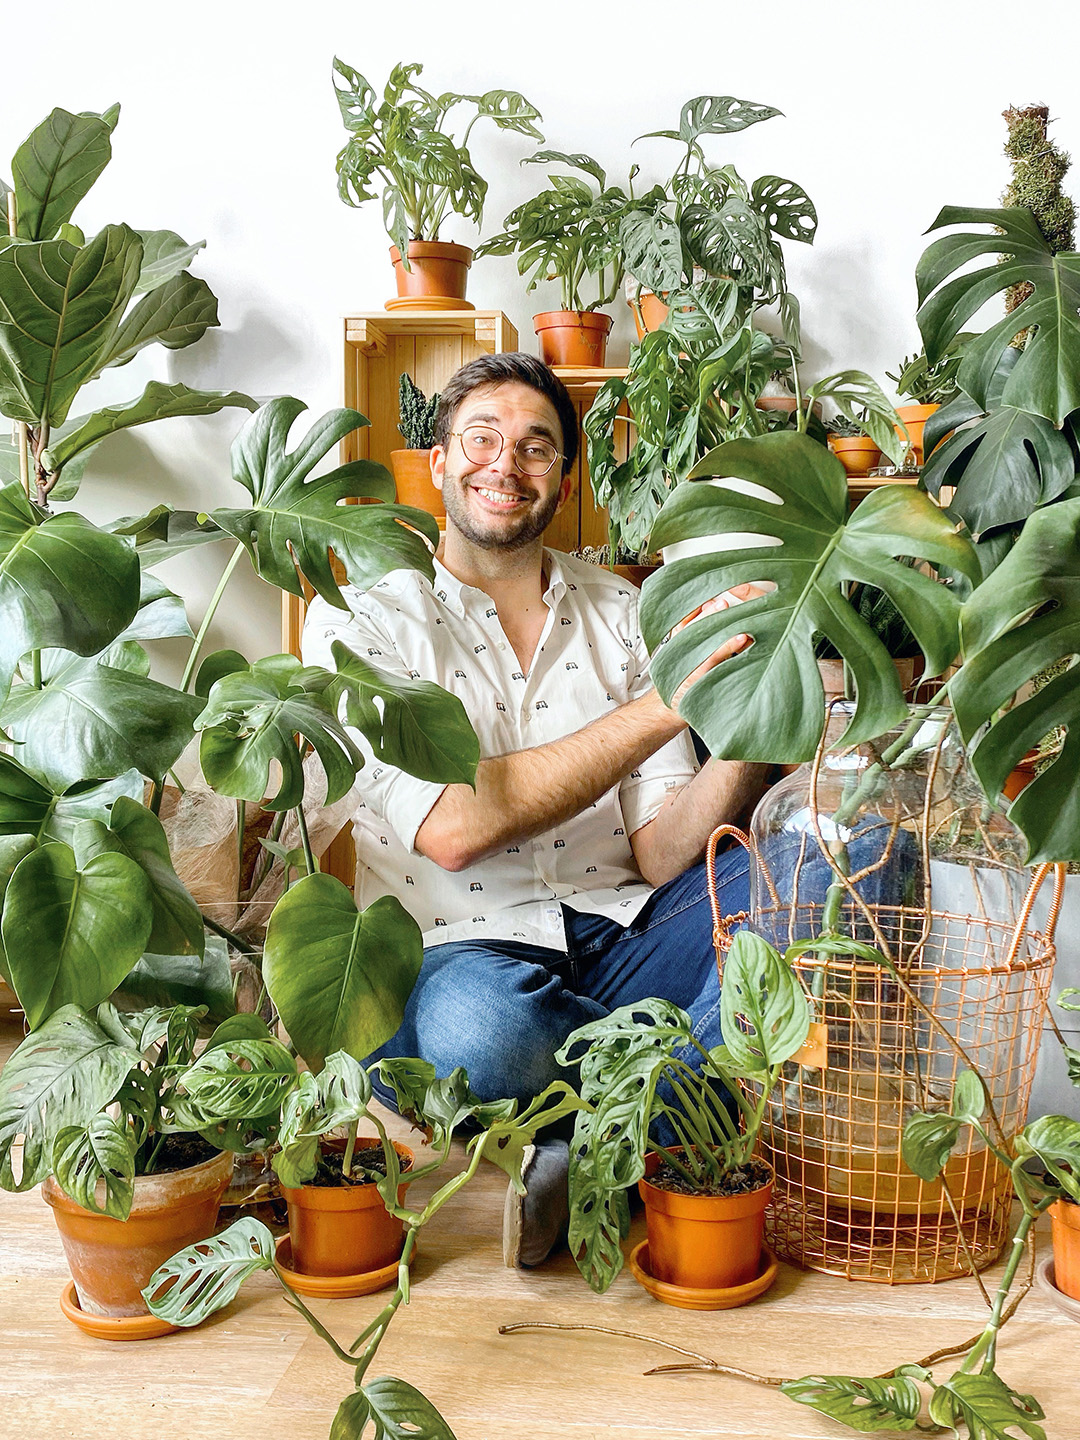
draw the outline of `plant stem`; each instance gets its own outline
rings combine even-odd
[[[286,1282],[275,1264],[272,1268],[275,1275],[285,1292],[285,1300],[301,1313],[311,1327],[330,1347],[338,1358],[351,1367],[355,1364],[354,1359],[338,1343],[334,1337],[321,1323],[308,1308],[298,1294]]]
[[[993,1368],[997,1337],[1001,1327],[1004,1304],[1024,1251],[1028,1233],[1037,1216],[1025,1210],[1014,1234],[1010,1256],[1004,1273],[995,1294],[990,1317],[984,1331],[963,1362],[960,1373],[970,1373],[981,1360],[983,1372]]]
[[[274,857],[270,851],[263,848],[253,876],[250,895],[255,895],[265,879],[273,865]],[[268,838],[273,841],[279,840],[287,812],[283,810],[276,813],[271,824]]]
[[[294,808],[303,848],[308,876],[318,872],[313,854],[303,807],[303,798],[300,803]]]
[[[181,692],[186,693],[189,689],[203,644],[217,609],[234,570],[244,552],[244,546],[238,543],[223,571],[194,640],[192,646],[180,685]]]
[[[237,808],[237,856],[238,862],[237,899],[238,903],[241,897],[243,877],[244,841],[246,817],[246,803],[242,798],[236,802]]]
[[[254,956],[259,954],[258,947],[252,944],[210,917],[202,912],[202,919],[204,926],[226,941],[245,955]]]
[[[343,1179],[347,1179],[351,1173],[357,1137],[358,1121],[353,1119],[348,1128],[346,1146],[342,1161],[342,1173]]]

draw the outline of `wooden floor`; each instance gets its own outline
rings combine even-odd
[[[379,1353],[375,1373],[399,1375],[422,1390],[444,1413],[459,1440],[674,1440],[732,1436],[753,1440],[839,1436],[853,1433],[767,1389],[711,1374],[645,1377],[644,1369],[675,1358],[656,1347],[604,1334],[541,1332],[499,1336],[499,1325],[523,1321],[599,1324],[667,1339],[740,1368],[790,1376],[818,1372],[873,1374],[975,1333],[985,1312],[973,1281],[898,1288],[854,1283],[784,1267],[774,1289],[749,1308],[697,1315],[655,1303],[625,1271],[605,1297],[591,1294],[566,1253],[534,1272],[510,1272],[501,1265],[500,1230],[505,1178],[487,1165],[469,1188],[448,1205],[423,1233],[414,1270],[412,1303],[397,1316]],[[0,1307],[3,1365],[0,1375],[0,1436],[8,1440],[324,1440],[351,1375],[284,1302],[272,1276],[251,1279],[232,1306],[202,1328],[154,1341],[122,1345],[85,1338],[62,1317],[57,1301],[68,1274],[52,1216],[38,1194],[0,1194]],[[1006,1332],[998,1367],[1012,1384],[1041,1398],[1049,1440],[1080,1438],[1080,1330],[1035,1288]],[[346,1346],[384,1302],[384,1295],[310,1304]],[[0,1019],[0,1059],[8,1054],[22,1032],[15,1022]]]

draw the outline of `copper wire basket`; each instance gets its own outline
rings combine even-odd
[[[1053,935],[1063,890],[1064,868],[1045,865],[1036,870],[1015,927],[976,916],[898,906],[870,906],[895,961],[896,972],[854,956],[805,954],[793,962],[815,1013],[810,1038],[797,1059],[785,1065],[760,1131],[760,1153],[777,1171],[766,1229],[768,1243],[781,1258],[814,1270],[882,1283],[930,1283],[982,1270],[998,1257],[1007,1235],[1012,1196],[1010,1175],[975,1133],[965,1129],[938,1182],[923,1182],[902,1161],[903,1125],[914,1110],[948,1111],[956,1078],[964,1067],[976,1068],[986,1084],[994,1110],[987,1126],[1004,1147],[1024,1125],[1055,957]],[[729,835],[762,862],[750,836],[724,825],[710,838],[708,877],[719,973],[734,929],[752,919],[745,913],[721,917],[714,876],[716,844]],[[756,911],[752,928],[772,938],[787,929],[802,935],[818,933],[822,905],[802,903]],[[1044,935],[1028,927],[1032,905],[1045,876],[1053,867],[1056,887]]]

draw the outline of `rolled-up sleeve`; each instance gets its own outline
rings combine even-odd
[[[654,818],[669,797],[691,781],[699,769],[689,731],[685,731],[666,744],[624,778],[618,789],[627,835],[631,835]],[[627,700],[637,699],[651,689],[650,660],[641,632],[638,616],[638,597],[635,593],[631,612],[630,649],[632,655]]]
[[[366,737],[353,727],[345,727],[366,758],[365,764],[356,777],[354,791],[358,798],[389,825],[407,850],[413,851],[416,833],[445,788],[445,784],[418,779],[376,757]],[[308,607],[301,644],[303,663],[337,670],[332,651],[333,641],[338,640],[365,659],[371,650],[378,652],[377,667],[399,678],[409,679],[409,670],[396,651],[392,638],[373,616],[362,612],[337,610],[317,595]]]

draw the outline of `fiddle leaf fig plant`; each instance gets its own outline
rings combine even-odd
[[[416,83],[424,67],[418,63],[398,64],[393,68],[380,101],[370,83],[355,69],[335,57],[332,69],[341,117],[349,138],[337,158],[338,192],[343,202],[355,208],[376,197],[376,183],[381,183],[384,224],[408,269],[407,248],[410,239],[435,241],[448,213],[458,214],[480,227],[488,185],[474,167],[467,145],[474,125],[487,119],[499,129],[526,135],[542,143],[544,138],[535,123],[543,118],[532,104],[516,91],[498,90],[472,95],[449,92],[436,96]],[[458,140],[451,131],[451,113],[466,105],[473,112]]]

